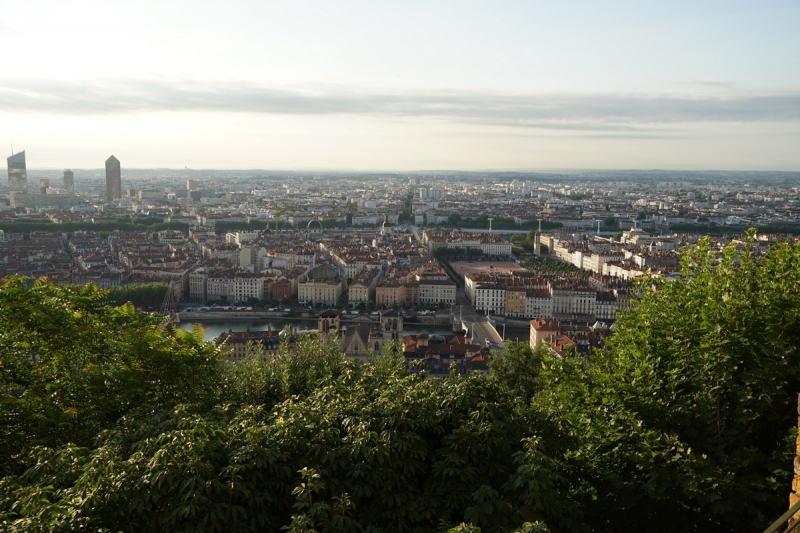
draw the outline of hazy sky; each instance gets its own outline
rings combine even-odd
[[[27,151],[29,168],[99,168],[112,152],[126,167],[320,169],[510,169],[571,168],[800,169],[800,0],[762,1],[468,1],[205,1],[0,1],[0,143]]]

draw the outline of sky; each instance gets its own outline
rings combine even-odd
[[[0,145],[9,153],[25,149],[29,168],[99,168],[111,153],[129,168],[192,168],[320,170],[528,170],[564,168],[663,169],[800,170],[800,0],[724,1],[458,1],[374,0],[212,1],[206,0],[0,1]]]

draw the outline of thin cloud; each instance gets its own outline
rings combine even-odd
[[[26,112],[81,115],[162,111],[206,111],[301,115],[344,115],[407,119],[431,119],[484,124],[572,130],[577,129],[628,132],[634,133],[644,126],[707,122],[800,121],[800,92],[720,97],[657,96],[630,94],[536,94],[529,95],[451,91],[385,91],[343,90],[315,91],[272,88],[237,82],[223,83],[216,82],[112,79],[81,82],[62,82],[43,80],[0,80],[0,110],[8,112]]]

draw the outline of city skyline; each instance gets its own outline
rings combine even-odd
[[[119,160],[115,156],[111,155],[105,162],[106,182],[106,201],[112,201],[122,197],[121,176],[121,165]]]
[[[214,1],[200,5],[176,2],[168,7],[151,2],[57,4],[37,1],[7,6],[0,18],[0,45],[16,53],[5,62],[8,75],[0,83],[0,141],[22,145],[37,155],[37,168],[95,168],[96,153],[124,152],[128,168],[270,168],[344,170],[533,170],[554,168],[800,170],[800,68],[796,60],[800,39],[793,25],[800,15],[798,3],[783,0],[759,5],[744,2],[672,3],[662,6],[623,1],[604,3],[506,2],[495,5],[404,2],[328,4],[316,1],[295,5],[264,3],[223,10]],[[37,20],[22,29],[13,20]],[[71,27],[68,40],[59,29]],[[124,21],[110,27],[102,21]]]

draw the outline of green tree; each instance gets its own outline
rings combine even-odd
[[[152,315],[136,312],[132,306],[112,307],[96,287],[59,287],[12,277],[0,290],[0,524],[3,531],[350,531],[484,531],[488,532],[759,531],[785,510],[796,434],[796,395],[800,387],[800,247],[778,244],[765,255],[737,242],[720,251],[704,240],[685,254],[681,280],[645,279],[638,288],[642,301],[621,316],[606,348],[588,357],[554,358],[546,348],[509,342],[505,353],[490,356],[491,376],[459,374],[454,365],[447,379],[429,379],[419,366],[408,367],[400,345],[390,344],[362,364],[343,357],[338,342],[284,333],[276,354],[263,360],[260,345],[251,345],[243,362],[220,364],[216,345],[202,343],[202,330],[183,332],[159,326]]]
[[[109,288],[107,294],[107,300],[111,303],[117,305],[123,305],[129,302],[139,308],[147,308],[145,307],[159,308],[164,301],[169,289],[169,284],[165,283],[147,283],[143,284],[132,284]]]
[[[525,403],[529,403],[539,388],[539,374],[544,360],[547,356],[547,347],[541,346],[532,349],[528,343],[520,342],[509,342],[501,354],[493,353],[490,358],[489,367],[494,378],[511,392],[514,398],[518,399]]]
[[[655,293],[645,289],[641,303],[623,316],[606,350],[586,360],[547,361],[539,381],[547,386],[535,398],[543,416],[554,421],[570,451],[564,456],[586,481],[578,500],[596,531],[644,530],[653,531],[759,531],[784,511],[796,430],[796,407],[800,361],[800,248],[787,244],[776,245],[763,259],[752,259],[750,247],[729,246],[718,256],[707,239],[684,255],[683,279],[671,282],[647,281],[659,285]]]
[[[582,531],[579,514],[561,495],[567,488],[540,440],[527,438],[529,420],[507,404],[507,391],[485,376],[463,377],[454,372],[447,380],[427,379],[421,373],[408,374],[401,351],[392,344],[381,354],[373,354],[364,365],[345,360],[335,344],[324,345],[314,338],[300,338],[290,347],[284,343],[277,358],[266,363],[252,356],[242,364],[224,365],[223,392],[232,403],[203,409],[186,405],[165,409],[136,409],[120,420],[119,426],[101,434],[93,448],[36,448],[30,453],[27,474],[0,480],[0,519],[9,531],[43,530],[238,531],[288,530],[293,531],[327,531],[370,530],[435,532],[464,523],[489,532],[512,531],[534,521],[558,523],[560,531]]]
[[[214,347],[203,343],[201,330],[171,335],[156,323],[152,315],[136,312],[131,304],[112,308],[105,303],[105,293],[92,285],[60,287],[41,279],[27,286],[25,278],[8,278],[0,290],[0,419],[0,474],[19,472],[28,451],[35,445],[55,447],[69,442],[88,447],[100,431],[110,428],[128,411],[141,405],[168,406],[183,402],[208,401],[216,395],[216,368],[218,355]]]

